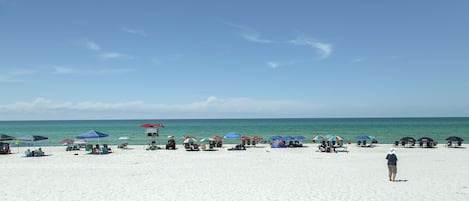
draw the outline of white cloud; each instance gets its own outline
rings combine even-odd
[[[280,63],[274,62],[267,62],[267,65],[270,66],[270,67],[275,69],[276,68],[277,68],[281,66]]]
[[[99,54],[99,56],[100,58],[105,60],[114,59],[125,58],[129,58],[129,56],[119,53],[115,52],[106,52]]]
[[[53,67],[54,71],[51,73],[58,74],[70,74],[76,72],[75,70],[69,67],[61,66],[55,66]]]
[[[293,44],[298,45],[307,45],[312,47],[313,48],[317,49],[317,50],[322,56],[322,58],[326,58],[329,57],[333,50],[333,48],[331,44],[320,42],[310,39],[303,37],[298,37],[297,39],[289,41]]]
[[[259,43],[273,43],[273,41],[265,39],[261,39],[259,35],[254,33],[249,34],[245,33],[240,35],[242,36],[242,37],[247,40],[252,42]]]
[[[93,50],[99,50],[102,48],[94,42],[92,41],[86,41],[85,45],[88,49]]]
[[[146,32],[142,30],[138,30],[125,27],[122,28],[122,29],[124,32],[132,34],[137,35],[144,37],[148,36],[147,35],[147,33]]]
[[[115,103],[98,102],[88,101],[74,103],[68,102],[57,103],[42,97],[39,97],[30,102],[19,102],[8,104],[0,105],[0,119],[8,120],[13,116],[20,119],[53,119],[55,115],[59,114],[61,119],[73,119],[88,118],[97,119],[114,118],[118,117],[123,118],[145,118],[149,117],[168,118],[205,118],[222,117],[226,118],[247,117],[273,117],[286,116],[290,114],[306,114],[315,110],[315,106],[306,103],[288,100],[257,100],[249,98],[234,98],[220,99],[214,96],[210,96],[205,100],[183,104],[170,104],[148,103],[141,101],[134,101]]]

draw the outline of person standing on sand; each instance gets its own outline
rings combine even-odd
[[[395,181],[396,173],[397,175],[397,159],[398,161],[396,154],[395,148],[390,148],[390,150],[387,155],[386,158],[388,161],[388,165],[389,177],[389,181]]]

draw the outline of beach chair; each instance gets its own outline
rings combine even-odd
[[[452,145],[452,141],[448,141],[447,146],[447,147],[451,147]]]
[[[462,145],[462,141],[457,141],[457,146],[461,146]]]
[[[399,145],[399,141],[395,141],[394,145],[397,146]]]
[[[221,148],[223,143],[222,140],[218,140],[216,143],[216,147],[217,147]]]
[[[239,144],[234,147],[227,149],[230,151],[245,150],[246,150],[246,148],[243,144]]]
[[[361,141],[357,141],[357,146],[361,146]]]
[[[174,150],[176,149],[176,143],[174,139],[169,139],[167,142],[165,149]]]

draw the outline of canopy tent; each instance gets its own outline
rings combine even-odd
[[[95,130],[90,130],[90,131],[83,133],[77,136],[77,139],[94,138],[98,138],[98,145],[99,143],[99,139],[103,137],[108,137],[108,134],[103,133]]]
[[[318,135],[314,137],[311,139],[314,141],[325,141],[326,139],[326,137],[322,135]]]

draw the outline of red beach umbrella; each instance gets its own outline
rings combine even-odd
[[[240,140],[248,140],[251,139],[247,136],[242,136],[241,135]]]
[[[75,141],[74,140],[67,138],[65,138],[61,140],[58,142],[62,144],[64,143],[71,144]]]
[[[217,134],[216,136],[212,136],[210,137],[216,140],[220,140],[223,138],[219,136]]]
[[[251,139],[255,141],[259,141],[258,140],[262,139],[262,137],[256,136],[252,136]]]
[[[140,127],[144,128],[159,127],[163,127],[164,129],[164,125],[161,123],[143,123],[145,124],[141,124]]]

